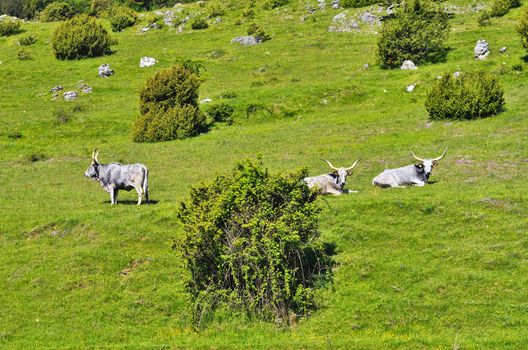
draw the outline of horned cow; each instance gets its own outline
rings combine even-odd
[[[333,172],[312,177],[308,177],[304,178],[304,182],[306,183],[309,188],[317,188],[321,194],[327,194],[340,195],[343,193],[343,189],[346,183],[346,177],[352,174],[352,169],[356,166],[359,161],[358,159],[352,166],[346,168],[340,168],[334,167],[330,161],[322,159],[334,170]]]
[[[119,163],[101,164],[98,160],[99,151],[95,149],[92,154],[92,162],[84,174],[87,177],[99,182],[105,191],[110,192],[111,202],[112,205],[117,204],[117,197],[119,189],[128,191],[135,189],[138,195],[138,205],[141,205],[143,195],[148,204],[149,202],[148,175],[148,170],[146,166],[142,164],[126,164],[124,165]]]
[[[431,176],[432,170],[445,155],[447,151],[447,147],[442,155],[436,158],[428,159],[419,158],[411,150],[411,153],[415,159],[419,161],[419,163],[394,169],[387,169],[373,179],[372,184],[384,188],[389,187],[400,187],[408,185],[423,186],[427,183],[430,176]]]

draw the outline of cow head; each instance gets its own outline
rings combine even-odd
[[[412,150],[411,153],[416,160],[420,161],[420,163],[416,164],[416,168],[423,172],[425,175],[427,180],[429,178],[431,174],[434,167],[437,166],[438,162],[439,161],[444,157],[447,151],[447,147],[442,154],[442,155],[436,158],[430,159],[423,159],[416,156]]]
[[[99,180],[99,166],[100,164],[97,158],[99,152],[96,148],[92,153],[92,160],[90,165],[84,174],[87,177],[92,179],[96,181]]]
[[[342,168],[344,167],[338,168],[334,167],[330,161],[323,159],[322,160],[324,161],[334,170],[332,174],[336,177],[336,182],[341,188],[341,189],[345,186],[346,182],[346,177],[352,174],[352,169],[356,166],[359,161],[358,159],[352,166],[351,166],[347,168]]]

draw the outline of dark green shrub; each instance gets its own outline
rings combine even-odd
[[[255,17],[255,12],[253,8],[247,8],[243,10],[242,13],[243,16],[249,19],[251,19]]]
[[[113,32],[119,32],[126,28],[134,25],[137,17],[135,12],[129,8],[124,6],[116,6],[110,10],[110,22]]]
[[[147,80],[146,84],[140,91],[140,113],[144,114],[148,113],[151,109],[168,109],[178,105],[190,105],[197,106],[198,93],[198,89],[200,85],[200,78],[196,75],[181,65],[175,65],[169,70],[159,72],[155,75]]]
[[[252,23],[248,29],[247,33],[250,35],[254,36],[257,40],[259,40],[263,42],[271,39],[271,36],[265,32],[263,28],[259,25],[255,23]]]
[[[0,19],[0,36],[8,36],[17,33],[19,30],[21,25],[19,20],[7,17],[6,18]]]
[[[181,204],[178,216],[183,224],[186,235],[181,245],[182,255],[190,274],[186,284],[194,302],[195,323],[200,324],[206,314],[212,312],[218,305],[226,305],[266,319],[274,318],[279,321],[288,322],[292,314],[305,314],[314,306],[315,287],[327,277],[331,267],[330,249],[320,239],[318,228],[318,217],[319,209],[315,203],[316,195],[304,183],[305,171],[281,175],[270,175],[260,161],[255,164],[247,160],[237,164],[230,175],[219,177],[211,184],[201,184],[191,188],[189,201]]]
[[[495,0],[492,5],[491,9],[490,10],[490,16],[495,17],[499,17],[503,16],[508,13],[511,8],[515,8],[520,6],[521,4],[519,0]]]
[[[479,26],[485,26],[490,24],[491,23],[491,19],[492,17],[490,12],[488,11],[483,11],[478,15],[477,20],[477,22]]]
[[[89,57],[96,57],[111,53],[110,46],[116,43],[110,37],[108,33],[97,20],[86,15],[79,15],[60,24],[56,29],[53,35],[52,44],[55,56],[59,59],[79,59]]]
[[[198,18],[192,21],[194,22],[191,23],[191,27],[194,31],[195,30],[205,29],[209,27],[209,26],[205,18]]]
[[[33,35],[29,34],[30,35],[26,35],[19,38],[18,41],[19,45],[24,46],[29,46],[37,42],[37,37]]]
[[[363,7],[379,3],[381,1],[377,0],[340,0],[340,5],[345,8],[356,8]]]
[[[180,106],[178,105],[168,109],[154,109],[143,115],[138,118],[135,123],[133,133],[134,142],[153,142],[168,141],[178,139],[182,139],[198,135],[207,128],[206,119],[204,115],[200,111],[198,107],[191,105],[186,105]]]
[[[264,3],[263,7],[266,9],[274,9],[285,5],[289,3],[289,0],[266,0]]]
[[[417,64],[424,62],[437,62],[444,58],[447,52],[446,41],[448,36],[449,30],[448,16],[442,9],[433,4],[417,0],[413,0],[412,2],[401,5],[396,11],[394,18],[384,21],[377,44],[377,53],[379,65],[384,68],[395,68],[400,66],[406,60],[410,60]]]
[[[19,139],[23,137],[22,133],[21,133],[18,131],[13,131],[9,133],[7,134],[9,135],[7,135],[9,139],[15,140]]]
[[[457,77],[454,77],[450,74],[445,74],[443,78],[439,80],[428,94],[426,99],[425,106],[430,115],[431,119],[444,119],[465,120],[483,118],[495,115],[504,110],[504,104],[503,91],[495,76],[486,72],[479,72],[475,73],[464,73]]]
[[[104,13],[112,8],[113,4],[113,0],[92,0],[91,2],[90,9],[90,13],[94,15],[100,16]]]
[[[226,10],[225,6],[222,3],[218,2],[212,2],[209,6],[207,12],[210,18],[211,17],[217,17],[222,16],[225,14]]]
[[[68,3],[62,2],[53,2],[46,6],[44,10],[40,12],[39,19],[44,22],[49,22],[60,21],[65,20],[71,18],[74,14],[72,7]]]
[[[210,107],[207,111],[207,115],[211,117],[213,121],[218,122],[226,122],[230,123],[232,122],[232,118],[231,117],[234,112],[234,108],[230,105],[225,103],[221,103],[221,104],[214,105]]]
[[[200,83],[199,76],[182,65],[175,65],[169,70],[160,72],[148,79],[146,85],[140,90],[140,110],[141,116],[136,120],[133,131],[133,137],[136,142],[148,142],[165,141],[195,136],[206,129],[206,119],[197,106],[198,90]]]
[[[516,30],[519,34],[521,38],[521,42],[523,47],[528,50],[528,10],[526,10],[520,20],[516,28]]]
[[[68,110],[63,108],[59,108],[53,112],[54,120],[55,118],[55,123],[59,125],[68,123],[72,118],[72,113]]]
[[[18,59],[21,60],[25,61],[26,60],[32,60],[32,55],[30,50],[23,48],[19,50],[17,54]]]

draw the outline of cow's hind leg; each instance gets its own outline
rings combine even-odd
[[[143,190],[141,186],[139,186],[135,187],[135,188],[138,195],[138,201],[137,205],[141,205],[142,201],[143,194]]]
[[[111,205],[117,204],[117,201],[118,189],[115,188],[110,190],[111,201]]]

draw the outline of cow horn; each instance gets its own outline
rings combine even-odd
[[[445,155],[448,149],[447,146],[446,148],[442,154],[442,155],[436,158],[432,159],[432,161],[438,161],[442,159]]]
[[[93,160],[97,163],[99,163],[98,159],[98,155],[100,152],[99,150],[95,149],[94,152]]]
[[[353,165],[348,168],[345,169],[348,171],[352,170],[355,166],[356,166],[360,159],[356,160],[353,164]]]
[[[427,160],[420,158],[416,156],[412,150],[410,151],[412,155],[415,159],[420,161],[423,162]]]
[[[92,152],[91,159],[94,160],[95,158],[95,153],[97,149],[96,149]]]
[[[337,170],[339,169],[335,167],[334,167],[330,161],[324,159],[320,159],[326,162],[332,169]]]

